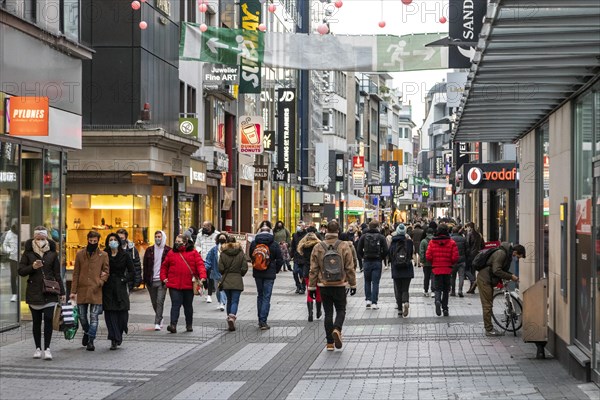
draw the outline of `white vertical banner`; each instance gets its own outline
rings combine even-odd
[[[315,180],[314,185],[317,186],[321,185],[324,186],[328,184],[329,176],[329,147],[327,143],[315,143]]]

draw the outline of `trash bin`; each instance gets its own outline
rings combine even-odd
[[[548,340],[548,278],[543,278],[527,289],[523,293],[523,341],[527,343],[535,343],[538,349],[536,358],[545,358],[544,348]]]

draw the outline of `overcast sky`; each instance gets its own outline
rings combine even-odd
[[[415,0],[408,6],[403,4],[401,0],[344,0],[341,9],[332,9],[336,12],[330,17],[331,32],[335,34],[364,35],[384,34],[391,35],[404,35],[414,33],[448,33],[448,22],[443,24],[438,21],[441,16],[448,17],[448,0]],[[413,120],[419,129],[424,118],[425,108],[423,100],[429,89],[436,83],[446,78],[447,69],[397,73],[390,74],[394,77],[394,86],[400,89],[404,94],[404,102],[410,101],[413,106]],[[324,6],[319,1],[313,0],[313,7]],[[378,23],[383,20],[386,24],[384,28],[379,28]]]

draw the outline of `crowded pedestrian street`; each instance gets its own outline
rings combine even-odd
[[[52,346],[54,357],[51,363],[31,358],[31,324],[24,322],[19,329],[2,332],[0,346],[0,399],[220,399],[582,399],[599,399],[597,385],[575,381],[553,357],[537,360],[535,346],[523,343],[521,334],[490,338],[484,336],[479,296],[468,294],[463,298],[450,297],[450,317],[436,317],[433,298],[423,296],[422,269],[418,269],[410,289],[410,312],[407,318],[397,317],[390,270],[384,270],[380,290],[380,307],[377,311],[366,308],[362,289],[363,277],[358,273],[358,294],[348,298],[348,309],[343,331],[343,348],[332,352],[326,352],[322,319],[306,322],[306,296],[294,293],[292,272],[282,271],[277,276],[271,301],[270,330],[260,331],[256,323],[256,291],[252,277],[247,276],[238,312],[238,330],[228,333],[224,314],[215,303],[205,303],[205,296],[194,298],[194,331],[174,334],[153,329],[153,310],[146,290],[137,290],[131,294],[129,333],[117,351],[110,351],[104,323],[100,323],[95,352],[87,352],[81,345],[81,330],[70,342],[57,334]]]

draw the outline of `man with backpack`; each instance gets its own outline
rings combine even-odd
[[[406,229],[404,224],[400,223],[398,226],[392,239],[389,251],[389,256],[394,284],[394,289],[395,297],[398,309],[398,316],[407,317],[409,310],[409,289],[412,278],[414,278],[414,268],[412,263],[413,247],[413,241],[406,236]]]
[[[270,302],[276,274],[280,272],[283,264],[283,260],[279,245],[275,242],[270,221],[263,221],[258,233],[250,246],[249,252],[253,269],[253,276],[255,280],[257,288],[257,306],[258,322],[260,330],[266,330],[271,329],[267,323],[268,316],[270,309]]]
[[[359,241],[357,251],[358,257],[363,260],[366,307],[374,310],[378,309],[378,302],[379,286],[382,270],[382,260],[387,257],[388,251],[386,238],[379,232],[379,221],[373,220],[369,222],[368,229],[364,232]]]
[[[308,291],[311,297],[316,300],[316,291],[319,286],[324,312],[324,325],[327,343],[326,347],[327,351],[334,351],[334,347],[338,349],[342,349],[342,329],[345,318],[346,308],[346,286],[350,285],[350,295],[354,296],[356,292],[356,278],[352,251],[350,247],[353,244],[338,239],[339,225],[337,221],[330,221],[327,226],[327,233],[323,242],[315,245],[311,254]],[[334,306],[336,312],[335,323],[333,319],[333,312]]]
[[[448,296],[451,284],[451,277],[453,266],[458,261],[459,257],[458,249],[456,243],[449,236],[449,230],[446,224],[442,223],[437,227],[436,236],[432,238],[427,247],[426,255],[426,259],[432,263],[432,269],[434,276],[435,304],[436,315],[439,316],[443,313],[444,316],[449,316],[448,301]]]
[[[479,256],[473,260],[474,267],[479,270],[477,277],[477,286],[479,290],[483,313],[483,319],[486,336],[499,336],[501,333],[493,329],[492,321],[493,291],[495,286],[502,280],[511,280],[516,283],[519,280],[517,276],[509,272],[513,257],[519,258],[525,258],[526,254],[525,247],[519,244],[513,245],[503,241],[499,247],[482,251]]]

